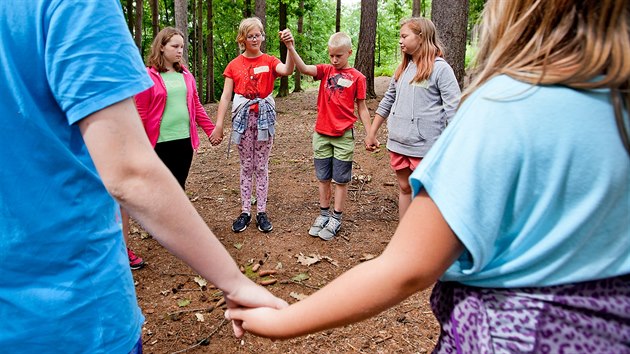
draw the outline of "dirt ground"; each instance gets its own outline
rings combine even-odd
[[[338,237],[328,242],[309,236],[307,231],[318,212],[317,184],[312,165],[311,135],[316,117],[317,90],[315,88],[277,100],[278,120],[277,133],[270,160],[270,187],[267,210],[275,229],[267,235],[257,231],[254,220],[247,230],[238,234],[231,232],[231,223],[240,212],[239,173],[238,153],[233,145],[230,157],[226,160],[227,138],[219,147],[211,147],[207,139],[202,139],[202,145],[194,159],[187,185],[187,193],[199,212],[236,261],[254,281],[276,279],[276,283],[267,287],[271,292],[291,303],[314,292],[342,273],[363,261],[381,253],[393,234],[398,222],[396,175],[389,169],[386,149],[370,154],[363,149],[364,130],[361,125],[355,132],[356,146],[353,176],[341,231]],[[241,340],[234,338],[230,324],[223,320],[224,307],[221,292],[201,279],[187,266],[171,255],[143,230],[133,224],[130,245],[147,263],[146,268],[133,272],[139,304],[147,318],[142,330],[145,353],[354,353],[425,353],[431,351],[438,337],[439,327],[431,312],[428,302],[429,290],[414,295],[397,306],[363,322],[291,340],[275,342],[248,334]],[[375,88],[379,97],[367,101],[372,117],[390,78],[376,78]],[[260,277],[251,267],[261,262],[260,270],[277,270],[273,276]],[[207,109],[214,121],[216,105],[207,105]],[[384,144],[386,131],[383,126],[378,139]]]

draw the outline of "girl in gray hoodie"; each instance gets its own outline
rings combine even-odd
[[[438,38],[434,24],[426,18],[410,18],[401,23],[399,42],[402,54],[402,61],[396,70],[388,88],[376,111],[375,117],[365,142],[369,150],[375,150],[380,144],[376,138],[378,130],[386,118],[388,133],[387,146],[390,156],[390,165],[395,171],[399,187],[399,217],[402,218],[411,201],[411,188],[409,182],[409,176],[440,135],[454,114],[459,103],[461,92],[453,71],[449,64],[442,58],[444,52]]]

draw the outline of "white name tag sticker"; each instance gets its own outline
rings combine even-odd
[[[347,88],[351,86],[352,86],[353,82],[351,80],[343,78],[340,78],[337,83],[339,86]]]
[[[261,66],[254,68],[254,74],[265,73],[265,72],[269,72],[270,70],[269,66]]]

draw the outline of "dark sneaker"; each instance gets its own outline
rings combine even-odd
[[[273,230],[273,227],[266,213],[267,212],[259,212],[256,217],[256,222],[258,226],[259,231],[266,233],[267,233]]]
[[[318,236],[322,239],[327,241],[330,240],[336,236],[341,226],[341,221],[333,217],[331,217],[326,225],[318,234]]]
[[[250,223],[251,221],[251,215],[250,215],[246,213],[241,213],[233,223],[232,228],[233,231],[238,233],[244,231]]]
[[[328,222],[330,218],[331,217],[320,215],[315,219],[315,220],[308,232],[309,235],[314,237],[318,237],[319,232],[325,227]]]
[[[135,254],[133,251],[128,248],[127,249],[128,256],[130,267],[133,270],[142,269],[145,265],[145,263],[143,259]]]

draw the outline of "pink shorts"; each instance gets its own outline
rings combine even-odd
[[[420,163],[423,158],[413,157],[403,155],[390,151],[389,150],[390,158],[390,166],[396,171],[408,168],[413,171],[415,170]]]

